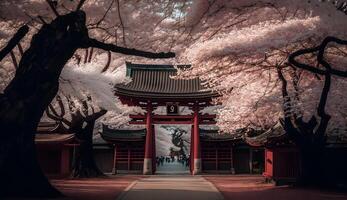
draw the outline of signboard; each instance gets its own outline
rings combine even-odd
[[[176,115],[180,114],[177,112],[179,112],[179,108],[178,104],[172,103],[168,103],[166,107],[167,107],[167,115]]]

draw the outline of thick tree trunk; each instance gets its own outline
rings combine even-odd
[[[0,126],[3,132],[1,134],[0,163],[0,192],[1,196],[35,196],[43,197],[47,196],[51,197],[61,194],[53,188],[43,174],[38,164],[36,156],[36,150],[34,140],[37,125],[41,117],[45,107],[54,96],[57,90],[57,83],[50,84],[46,83],[39,87],[35,88],[36,92],[32,95],[26,95],[22,98],[16,93],[11,90],[7,90],[0,98],[0,105],[1,109],[0,114]],[[33,90],[33,88],[27,88],[22,81],[17,81],[15,86]],[[46,95],[38,95],[43,89],[47,89]]]
[[[72,15],[67,15],[56,19],[50,24],[43,25],[40,31],[33,37],[30,48],[25,52],[20,62],[14,78],[4,92],[0,97],[0,123],[1,131],[0,135],[1,139],[0,152],[0,196],[14,196],[53,197],[61,194],[53,188],[47,179],[43,174],[38,164],[36,156],[34,139],[38,123],[45,110],[56,94],[58,90],[58,83],[59,76],[65,64],[72,56],[77,48],[77,43],[80,38],[76,32],[76,24],[73,23]],[[84,15],[75,14],[76,20],[79,16],[83,23]]]
[[[86,127],[81,130],[81,133],[77,134],[78,140],[80,141],[80,145],[78,148],[74,159],[73,170],[72,176],[75,177],[81,178],[85,178],[96,177],[105,176],[101,170],[97,167],[94,157],[93,150],[93,133],[95,121],[91,122],[88,122]]]
[[[38,123],[44,112],[47,107],[57,93],[59,84],[59,77],[63,68],[67,62],[73,55],[78,48],[84,48],[93,47],[120,53],[150,58],[170,58],[176,55],[173,53],[154,53],[120,47],[110,44],[106,44],[89,38],[88,31],[86,25],[86,17],[84,11],[76,11],[68,14],[59,16],[49,24],[44,24],[40,30],[33,37],[29,49],[24,53],[17,70],[14,78],[5,90],[4,94],[0,94],[0,124],[1,130],[0,135],[1,139],[0,152],[0,195],[16,196],[31,196],[50,197],[59,195],[42,173],[39,167],[35,153],[35,148],[34,139]],[[1,51],[0,60],[7,54],[8,50],[14,49],[11,41],[8,47]],[[84,0],[80,2],[79,7],[83,4]],[[14,42],[14,46],[18,43]]]

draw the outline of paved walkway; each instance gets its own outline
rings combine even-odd
[[[163,165],[161,165],[157,166],[156,174],[158,175],[169,174],[175,174],[175,175],[179,174],[183,175],[184,174],[188,175],[189,173],[190,175],[189,168],[184,165],[181,165],[183,164],[176,161],[174,162],[166,163],[165,161]]]
[[[169,200],[223,200],[223,196],[219,192],[209,181],[200,176],[189,176],[185,175],[183,176],[157,175],[140,179],[129,186],[116,200],[164,200],[162,199]]]

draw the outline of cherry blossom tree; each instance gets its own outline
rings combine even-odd
[[[60,123],[62,127],[67,128],[66,132],[74,133],[80,145],[74,156],[72,177],[92,177],[103,176],[103,173],[98,169],[93,156],[93,148],[92,144],[95,122],[101,117],[106,114],[107,110],[111,110],[114,112],[121,113],[117,105],[117,101],[112,92],[112,87],[116,81],[124,80],[125,76],[121,76],[126,72],[103,73],[99,73],[105,68],[99,59],[96,59],[96,61],[85,64],[81,64],[81,66],[76,66],[70,63],[63,69],[60,79],[60,88],[58,94],[46,110],[46,116],[50,119]]]
[[[224,131],[232,133],[238,129],[246,127],[266,130],[272,128],[280,119],[290,139],[294,141],[300,148],[303,162],[302,181],[309,181],[318,183],[322,163],[320,156],[329,133],[337,132],[341,135],[346,134],[346,117],[341,110],[346,110],[344,89],[347,83],[345,78],[346,52],[345,41],[337,38],[346,38],[346,3],[342,2],[300,1],[195,1],[193,5],[197,10],[193,18],[197,39],[185,52],[183,57],[192,62],[194,66],[186,71],[181,71],[179,77],[188,78],[193,75],[198,76],[206,81],[206,85],[220,92],[222,96],[217,100],[225,106],[219,111],[219,127]],[[229,20],[230,24],[216,24],[222,16],[237,20]],[[294,57],[302,55],[299,62],[295,62]],[[287,61],[291,54],[290,62]]]
[[[118,46],[111,43],[105,43],[90,36],[86,22],[86,12],[81,10],[85,1],[73,2],[75,6],[73,10],[67,8],[63,15],[60,13],[55,2],[47,0],[44,4],[40,2],[23,2],[12,1],[17,4],[23,15],[28,14],[26,9],[32,8],[36,9],[49,7],[55,17],[46,19],[46,16],[37,16],[43,25],[33,34],[32,39],[26,50],[24,51],[17,68],[14,77],[4,90],[0,97],[0,124],[3,130],[2,134],[3,138],[0,151],[1,191],[1,195],[17,195],[41,197],[56,196],[61,194],[51,186],[43,174],[37,162],[35,151],[34,140],[37,125],[45,110],[56,95],[59,88],[59,77],[65,64],[72,58],[78,49],[97,48],[118,53],[155,59],[156,58],[169,58],[175,55],[172,53],[156,53]],[[4,7],[9,5],[16,9],[16,4],[1,3]],[[1,49],[1,54],[6,54],[8,48]],[[94,123],[87,124],[88,130]],[[10,44],[8,46],[13,48],[15,46]],[[22,16],[15,16],[19,19]]]
[[[346,38],[346,3],[339,1],[326,1],[310,0],[306,1],[292,0],[277,1],[273,0],[247,0],[243,1],[211,0],[186,0],[132,1],[116,0],[104,1],[84,0],[78,1],[63,0],[59,1],[11,0],[0,3],[0,39],[1,46],[7,46],[1,50],[0,56],[4,55],[1,67],[1,88],[4,92],[0,97],[0,124],[4,132],[0,155],[1,187],[10,194],[17,192],[23,195],[46,196],[57,194],[47,182],[39,169],[34,155],[33,140],[36,127],[44,111],[58,92],[58,82],[65,83],[59,78],[65,65],[72,62],[76,65],[87,65],[99,54],[106,52],[105,65],[98,72],[109,72],[123,64],[126,59],[142,62],[164,62],[121,56],[115,53],[152,58],[171,58],[173,53],[149,53],[174,51],[179,59],[168,59],[166,63],[191,63],[192,67],[187,71],[180,72],[178,78],[190,78],[197,76],[204,80],[207,86],[220,92],[222,96],[216,100],[224,105],[219,111],[219,128],[230,133],[239,128],[254,127],[270,128],[281,118],[301,118],[306,122],[312,120],[312,114],[317,111],[327,74],[312,73],[287,61],[290,54],[298,50],[319,45],[329,34],[338,38]],[[347,110],[343,100],[346,96],[342,89],[346,87],[346,80],[331,74],[332,81],[325,107],[331,116],[325,132],[341,127],[346,127],[346,115],[340,111]],[[342,70],[344,66],[346,47],[332,44],[327,50],[329,63],[333,63],[334,69]],[[322,61],[317,62],[315,53],[300,56],[300,62],[322,69]],[[82,105],[92,91],[92,89],[82,95],[74,92],[76,105]],[[92,97],[93,107],[98,102],[105,102]],[[17,168],[26,165],[25,170]],[[82,112],[83,106],[78,109]],[[8,42],[13,35],[13,40]]]

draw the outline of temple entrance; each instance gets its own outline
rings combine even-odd
[[[173,174],[188,173],[195,175],[202,173],[226,173],[230,174],[249,173],[262,173],[264,162],[257,158],[264,155],[263,151],[251,147],[244,143],[242,134],[220,134],[215,125],[216,114],[209,108],[212,104],[212,99],[219,96],[216,92],[208,90],[197,77],[187,80],[175,79],[171,77],[177,73],[176,67],[169,65],[158,65],[136,64],[127,62],[127,76],[133,80],[129,83],[116,84],[115,91],[122,103],[131,106],[137,106],[142,108],[143,112],[131,114],[129,124],[137,127],[136,129],[131,127],[124,129],[114,129],[104,126],[101,135],[113,148],[113,155],[112,172],[115,174],[123,172],[132,173],[141,173],[145,175],[162,174]],[[175,66],[185,68],[190,66]]]
[[[155,140],[156,162],[156,167],[155,174],[189,174],[190,164],[190,156],[191,130],[191,126],[187,125],[155,125]]]

